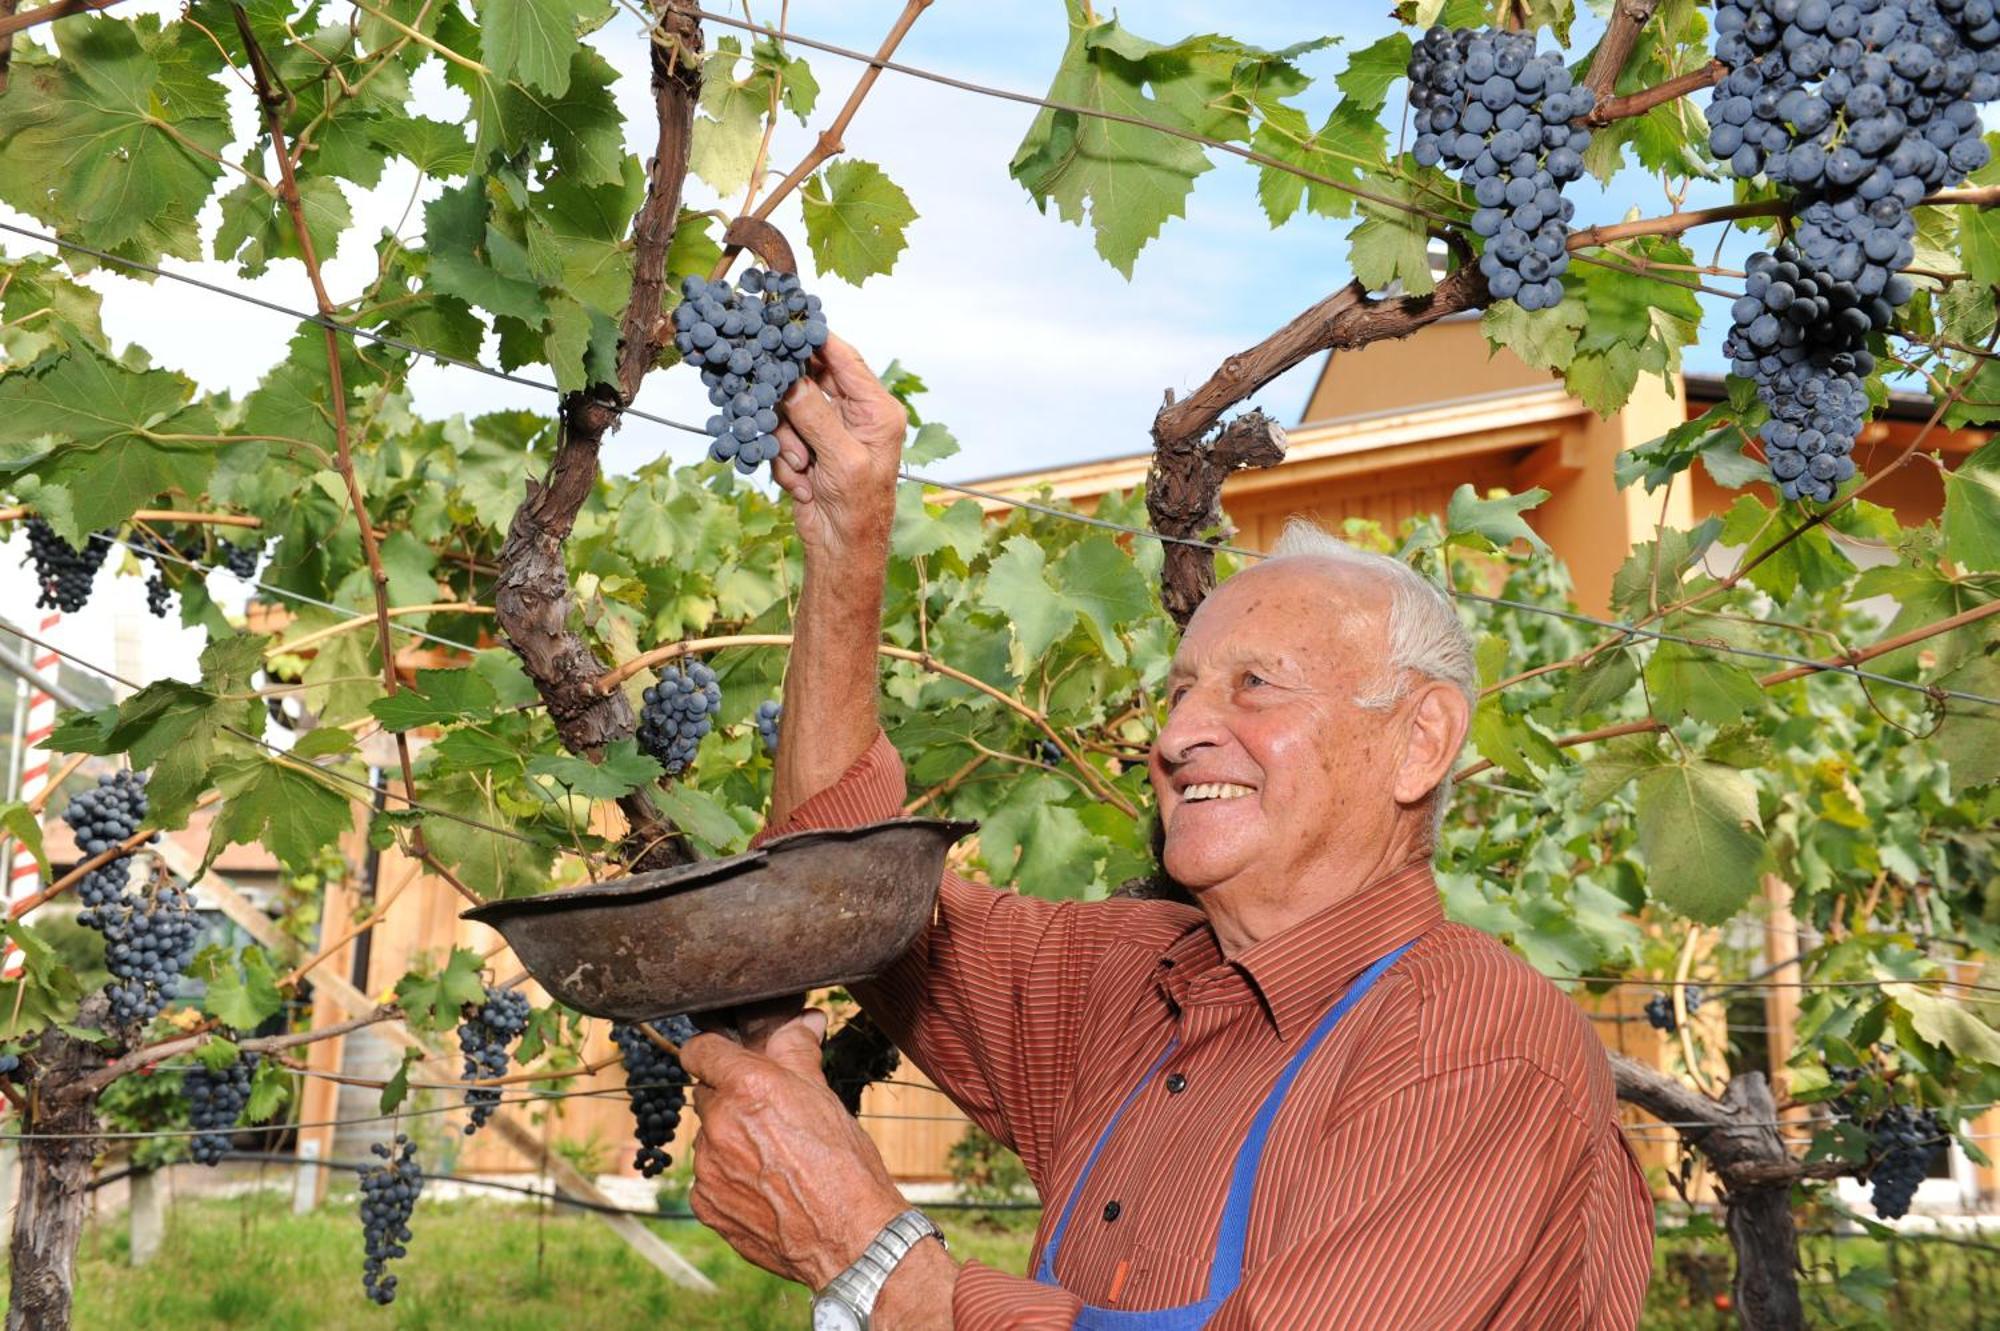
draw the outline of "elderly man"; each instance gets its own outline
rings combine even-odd
[[[1312,531],[1291,532],[1272,558],[1223,583],[1189,624],[1167,679],[1168,718],[1150,756],[1168,873],[1199,901],[1049,902],[946,876],[934,925],[885,975],[855,991],[869,1012],[976,1123],[1019,1152],[1046,1206],[1026,1278],[953,1258],[896,1190],[874,1148],[818,1074],[824,1014],[806,1013],[753,1051],[704,1035],[685,1048],[701,1120],[690,1205],[749,1260],[813,1288],[815,1328],[1508,1328],[1605,1331],[1634,1326],[1651,1263],[1652,1201],[1618,1125],[1607,1057],[1575,1005],[1492,938],[1443,919],[1428,861],[1476,683],[1467,640],[1449,604],[1416,573]],[[875,653],[904,413],[850,348],[833,341],[790,399],[775,474],[792,497],[806,559],[769,834],[892,817],[905,794],[901,763],[876,723]]]

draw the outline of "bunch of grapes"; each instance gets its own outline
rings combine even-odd
[[[1869,411],[1862,383],[1875,367],[1866,338],[1886,328],[1914,290],[1902,270],[1914,257],[1914,206],[1922,197],[1986,164],[1977,104],[2000,94],[2000,50],[1993,50],[1991,0],[1718,0],[1716,54],[1731,67],[1711,105],[1710,151],[1742,179],[1761,174],[1797,192],[1791,241],[1749,260],[1745,294],[1732,309],[1734,324],[1725,345],[1735,373],[1754,382],[1773,419],[1761,430],[1774,482],[1784,498],[1826,502],[1855,471],[1850,452]]]
[[[31,558],[40,590],[37,605],[69,613],[80,611],[89,599],[95,576],[108,554],[115,528],[90,533],[81,552],[71,546],[40,518],[31,516],[26,523]]]
[[[822,1053],[823,1071],[830,1087],[850,1115],[859,1116],[863,1094],[869,1085],[890,1078],[900,1066],[900,1052],[885,1031],[864,1016],[857,1016],[827,1040]]]
[[[484,1002],[476,1007],[468,1004],[457,1032],[463,1059],[463,1076],[467,1081],[503,1077],[509,1066],[509,1047],[525,1032],[531,1011],[527,997],[519,991],[487,985]],[[499,1087],[471,1087],[465,1092],[465,1102],[470,1108],[470,1121],[463,1130],[469,1136],[487,1121],[503,1097]]]
[[[610,1032],[622,1056],[639,1149],[634,1163],[644,1177],[657,1177],[673,1163],[665,1148],[672,1142],[685,1102],[688,1078],[677,1056],[657,1047],[636,1024],[614,1023]],[[649,1023],[660,1036],[679,1045],[694,1037],[697,1029],[688,1018],[676,1015]]]
[[[1879,1218],[1889,1220],[1905,1216],[1936,1155],[1944,1149],[1945,1133],[1943,1118],[1934,1110],[1918,1111],[1906,1105],[1893,1105],[1869,1125],[1875,1162],[1869,1174],[1872,1206]]]
[[[693,760],[701,741],[713,729],[713,719],[722,704],[716,673],[704,662],[694,661],[685,668],[671,665],[660,672],[660,683],[646,688],[637,736],[639,747],[659,760],[668,776],[680,774]]]
[[[779,731],[783,709],[782,703],[774,699],[760,702],[755,715],[755,723],[767,754],[776,755],[779,743]]]
[[[394,1152],[388,1144],[377,1143],[370,1149],[384,1163],[364,1168],[359,1175],[361,1217],[365,1236],[364,1286],[369,1298],[378,1305],[388,1305],[395,1297],[397,1277],[386,1273],[387,1261],[408,1255],[406,1246],[413,1236],[408,1224],[424,1184],[422,1173],[414,1158],[416,1148],[406,1135],[398,1133],[394,1139]]]
[[[1678,1028],[1670,995],[1656,991],[1645,1005],[1644,1011],[1650,1027],[1670,1034],[1677,1032]],[[1704,996],[1700,986],[1688,985],[1684,992],[1686,1011],[1691,1015],[1700,1007]]]
[[[254,577],[263,554],[264,542],[258,541],[250,544],[240,545],[225,542],[218,545],[222,556],[221,566],[237,578],[247,581]]]
[[[148,610],[155,617],[164,618],[169,610],[171,592],[167,576],[171,570],[175,575],[200,558],[206,547],[199,535],[178,540],[141,532],[134,544],[141,555],[151,560],[153,566],[146,579]]]
[[[121,856],[89,872],[77,888],[83,905],[78,922],[99,932],[105,941],[105,961],[114,978],[108,989],[114,1020],[123,1025],[144,1024],[160,1013],[175,991],[177,978],[191,961],[201,930],[191,899],[181,885],[168,881],[151,890],[128,894],[131,857]],[[100,778],[98,784],[73,798],[62,813],[84,854],[93,856],[121,844],[138,830],[148,811],[142,776],[123,771]]]
[[[201,1066],[191,1069],[184,1075],[183,1090],[189,1101],[191,1126],[199,1131],[190,1141],[190,1153],[196,1162],[210,1167],[218,1164],[230,1148],[231,1131],[237,1123],[250,1096],[252,1080],[260,1055],[248,1052],[220,1071]]]
[[[689,276],[682,282],[682,303],[674,309],[675,344],[686,362],[699,366],[711,403],[722,410],[707,421],[712,460],[731,461],[745,475],[777,456],[778,402],[803,373],[806,362],[829,336],[819,298],[805,294],[796,275],[748,268],[735,285]]]
[[[1596,106],[1594,90],[1574,84],[1558,52],[1538,53],[1531,33],[1432,27],[1413,49],[1407,72],[1418,132],[1412,154],[1421,165],[1443,164],[1461,172],[1479,207],[1470,220],[1473,231],[1487,240],[1479,265],[1492,295],[1531,310],[1555,307],[1564,297],[1561,275],[1568,269],[1567,226],[1575,205],[1562,197],[1563,186],[1582,175],[1591,132],[1571,123]]]

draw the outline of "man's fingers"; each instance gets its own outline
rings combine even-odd
[[[886,393],[880,381],[852,345],[830,334],[828,339],[815,355],[819,365],[836,390],[848,397],[857,397],[865,393]]]
[[[723,1036],[706,1031],[682,1044],[680,1057],[684,1070],[701,1083],[714,1087],[723,1087],[735,1076],[765,1061],[761,1056],[750,1052]]]
[[[820,1053],[828,1022],[826,1012],[811,1009],[781,1026],[768,1037],[763,1045],[765,1055],[794,1074],[808,1080],[824,1084]]]
[[[810,449],[796,431],[781,419],[778,429],[774,433],[779,442],[779,456],[777,461],[781,462],[793,472],[802,476],[809,470],[812,456]]]
[[[811,440],[818,448],[846,433],[846,426],[838,411],[819,386],[809,378],[801,378],[782,400],[782,414],[801,438]]]

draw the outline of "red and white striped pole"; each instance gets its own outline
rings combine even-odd
[[[57,700],[40,688],[30,684],[22,746],[23,767],[15,798],[25,802],[35,799],[47,789],[52,775],[53,753],[44,746],[55,725]],[[41,874],[35,859],[25,846],[16,844],[7,868],[6,898],[10,916],[14,905],[41,890]],[[37,646],[31,668],[40,678],[53,678],[59,665],[59,655],[50,648]],[[62,619],[60,612],[51,610],[41,619],[38,637],[47,643]],[[18,951],[10,946],[0,968],[9,979],[17,973],[20,960]]]

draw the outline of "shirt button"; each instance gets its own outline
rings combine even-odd
[[[1170,1094],[1178,1094],[1185,1090],[1187,1083],[1185,1076],[1177,1072],[1169,1074],[1165,1080],[1165,1087]]]
[[[1114,1200],[1107,1203],[1103,1212],[1103,1218],[1105,1222],[1115,1221],[1121,1213],[1121,1206],[1118,1201]]]

